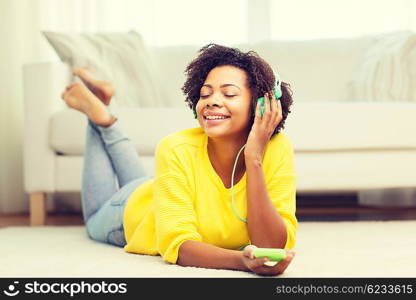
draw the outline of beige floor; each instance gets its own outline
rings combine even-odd
[[[186,268],[164,263],[160,257],[145,256],[126,253],[120,248],[88,240],[83,226],[48,226],[46,227],[9,227],[0,229],[1,246],[0,251],[0,277],[255,277],[252,273],[224,270],[212,270],[200,268]],[[380,222],[303,222],[299,223],[295,260],[282,277],[416,277],[416,221],[396,221]]]

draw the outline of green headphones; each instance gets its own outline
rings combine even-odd
[[[280,99],[282,97],[281,80],[279,74],[273,70],[273,73],[274,71],[276,81],[274,86],[272,90],[273,94],[274,94],[276,99]],[[253,102],[254,106],[253,114],[255,114],[255,109],[258,101],[259,103],[260,101],[260,108],[261,116],[263,116],[264,112],[264,97],[259,97],[254,103]],[[196,119],[197,119],[196,105],[195,103],[192,108],[195,120]]]
[[[272,90],[276,100],[281,98],[282,97],[281,82],[280,78],[277,78],[276,76],[276,80],[275,85]],[[261,116],[265,115],[264,114],[264,97],[259,97],[261,98],[258,98],[254,104],[254,105],[257,105],[257,102],[260,102],[260,108]],[[275,74],[277,74],[276,72]],[[257,106],[253,106],[255,107]]]

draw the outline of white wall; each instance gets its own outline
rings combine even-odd
[[[23,112],[21,70],[22,62],[29,61],[38,57],[39,49],[36,45],[36,26],[32,27],[26,24],[37,24],[36,14],[31,9],[36,7],[36,1],[27,4],[26,9],[22,9],[22,1],[10,1],[0,0],[0,35],[3,41],[0,50],[0,80],[1,84],[0,93],[0,206],[0,212],[7,212],[20,211],[27,208],[27,202],[23,191],[22,170],[22,142]]]
[[[416,1],[412,0],[298,0],[270,0],[270,11],[276,13],[271,19],[271,38],[275,39],[296,40],[351,37],[375,34],[399,30],[416,30]]]

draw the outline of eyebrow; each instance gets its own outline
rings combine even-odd
[[[232,84],[228,83],[229,84],[224,84],[219,87],[221,88],[229,86],[234,86],[241,90],[237,85]],[[213,87],[211,86],[213,85],[207,84],[202,85],[208,87],[212,89]]]

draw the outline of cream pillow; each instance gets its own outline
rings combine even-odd
[[[160,107],[163,106],[159,90],[158,78],[151,54],[146,47],[141,35],[134,31],[123,33],[106,33],[84,34],[72,33],[42,32],[52,46],[62,61],[68,63],[71,68],[78,67],[88,67],[95,71],[100,79],[106,80],[113,83],[116,91],[113,99],[110,105],[119,106]]]

